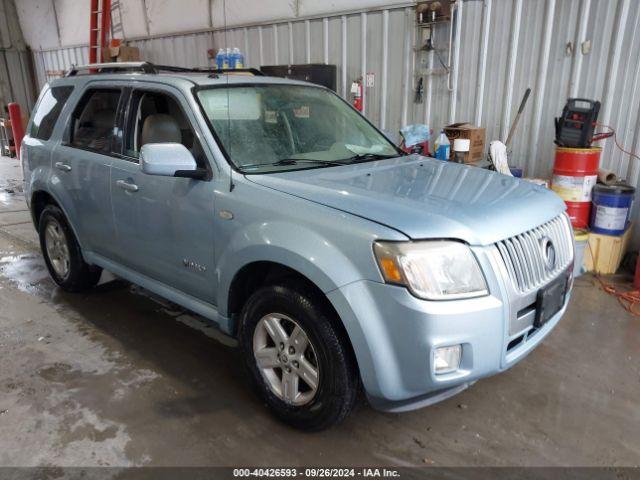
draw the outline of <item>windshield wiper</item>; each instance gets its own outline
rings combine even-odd
[[[275,166],[283,166],[296,165],[300,163],[325,164],[328,165],[348,165],[342,160],[338,160],[336,161],[332,160],[310,159],[304,159],[286,158],[270,163],[260,163],[244,165],[241,166],[241,169],[258,167]]]
[[[386,154],[366,153],[361,154],[357,154],[351,157],[346,158],[341,160],[344,162],[349,162],[353,163],[375,160],[394,158],[401,156],[400,154]]]

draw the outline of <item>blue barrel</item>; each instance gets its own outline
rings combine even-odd
[[[634,199],[635,188],[625,184],[618,184],[614,185],[596,185],[592,192],[592,199],[593,207],[591,213],[590,223],[591,231],[596,233],[610,235],[622,235],[628,226],[631,207]]]

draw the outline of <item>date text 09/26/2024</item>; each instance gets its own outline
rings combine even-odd
[[[305,478],[355,478],[359,477],[366,478],[398,478],[400,475],[398,471],[394,469],[382,468],[307,468],[303,469],[289,468],[242,468],[233,470],[233,478],[263,477],[282,478],[294,478],[298,477]]]

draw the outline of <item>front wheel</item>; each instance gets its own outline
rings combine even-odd
[[[345,340],[323,308],[320,302],[290,286],[276,285],[261,288],[252,295],[242,310],[240,340],[250,376],[259,394],[279,419],[302,430],[320,430],[341,422],[353,409],[359,386],[359,379],[356,364]]]

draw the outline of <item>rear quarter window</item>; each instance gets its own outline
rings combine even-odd
[[[38,105],[33,117],[33,122],[29,133],[31,137],[46,141],[50,139],[53,130],[62,110],[73,90],[73,86],[62,86],[58,87],[53,87],[46,91]]]

